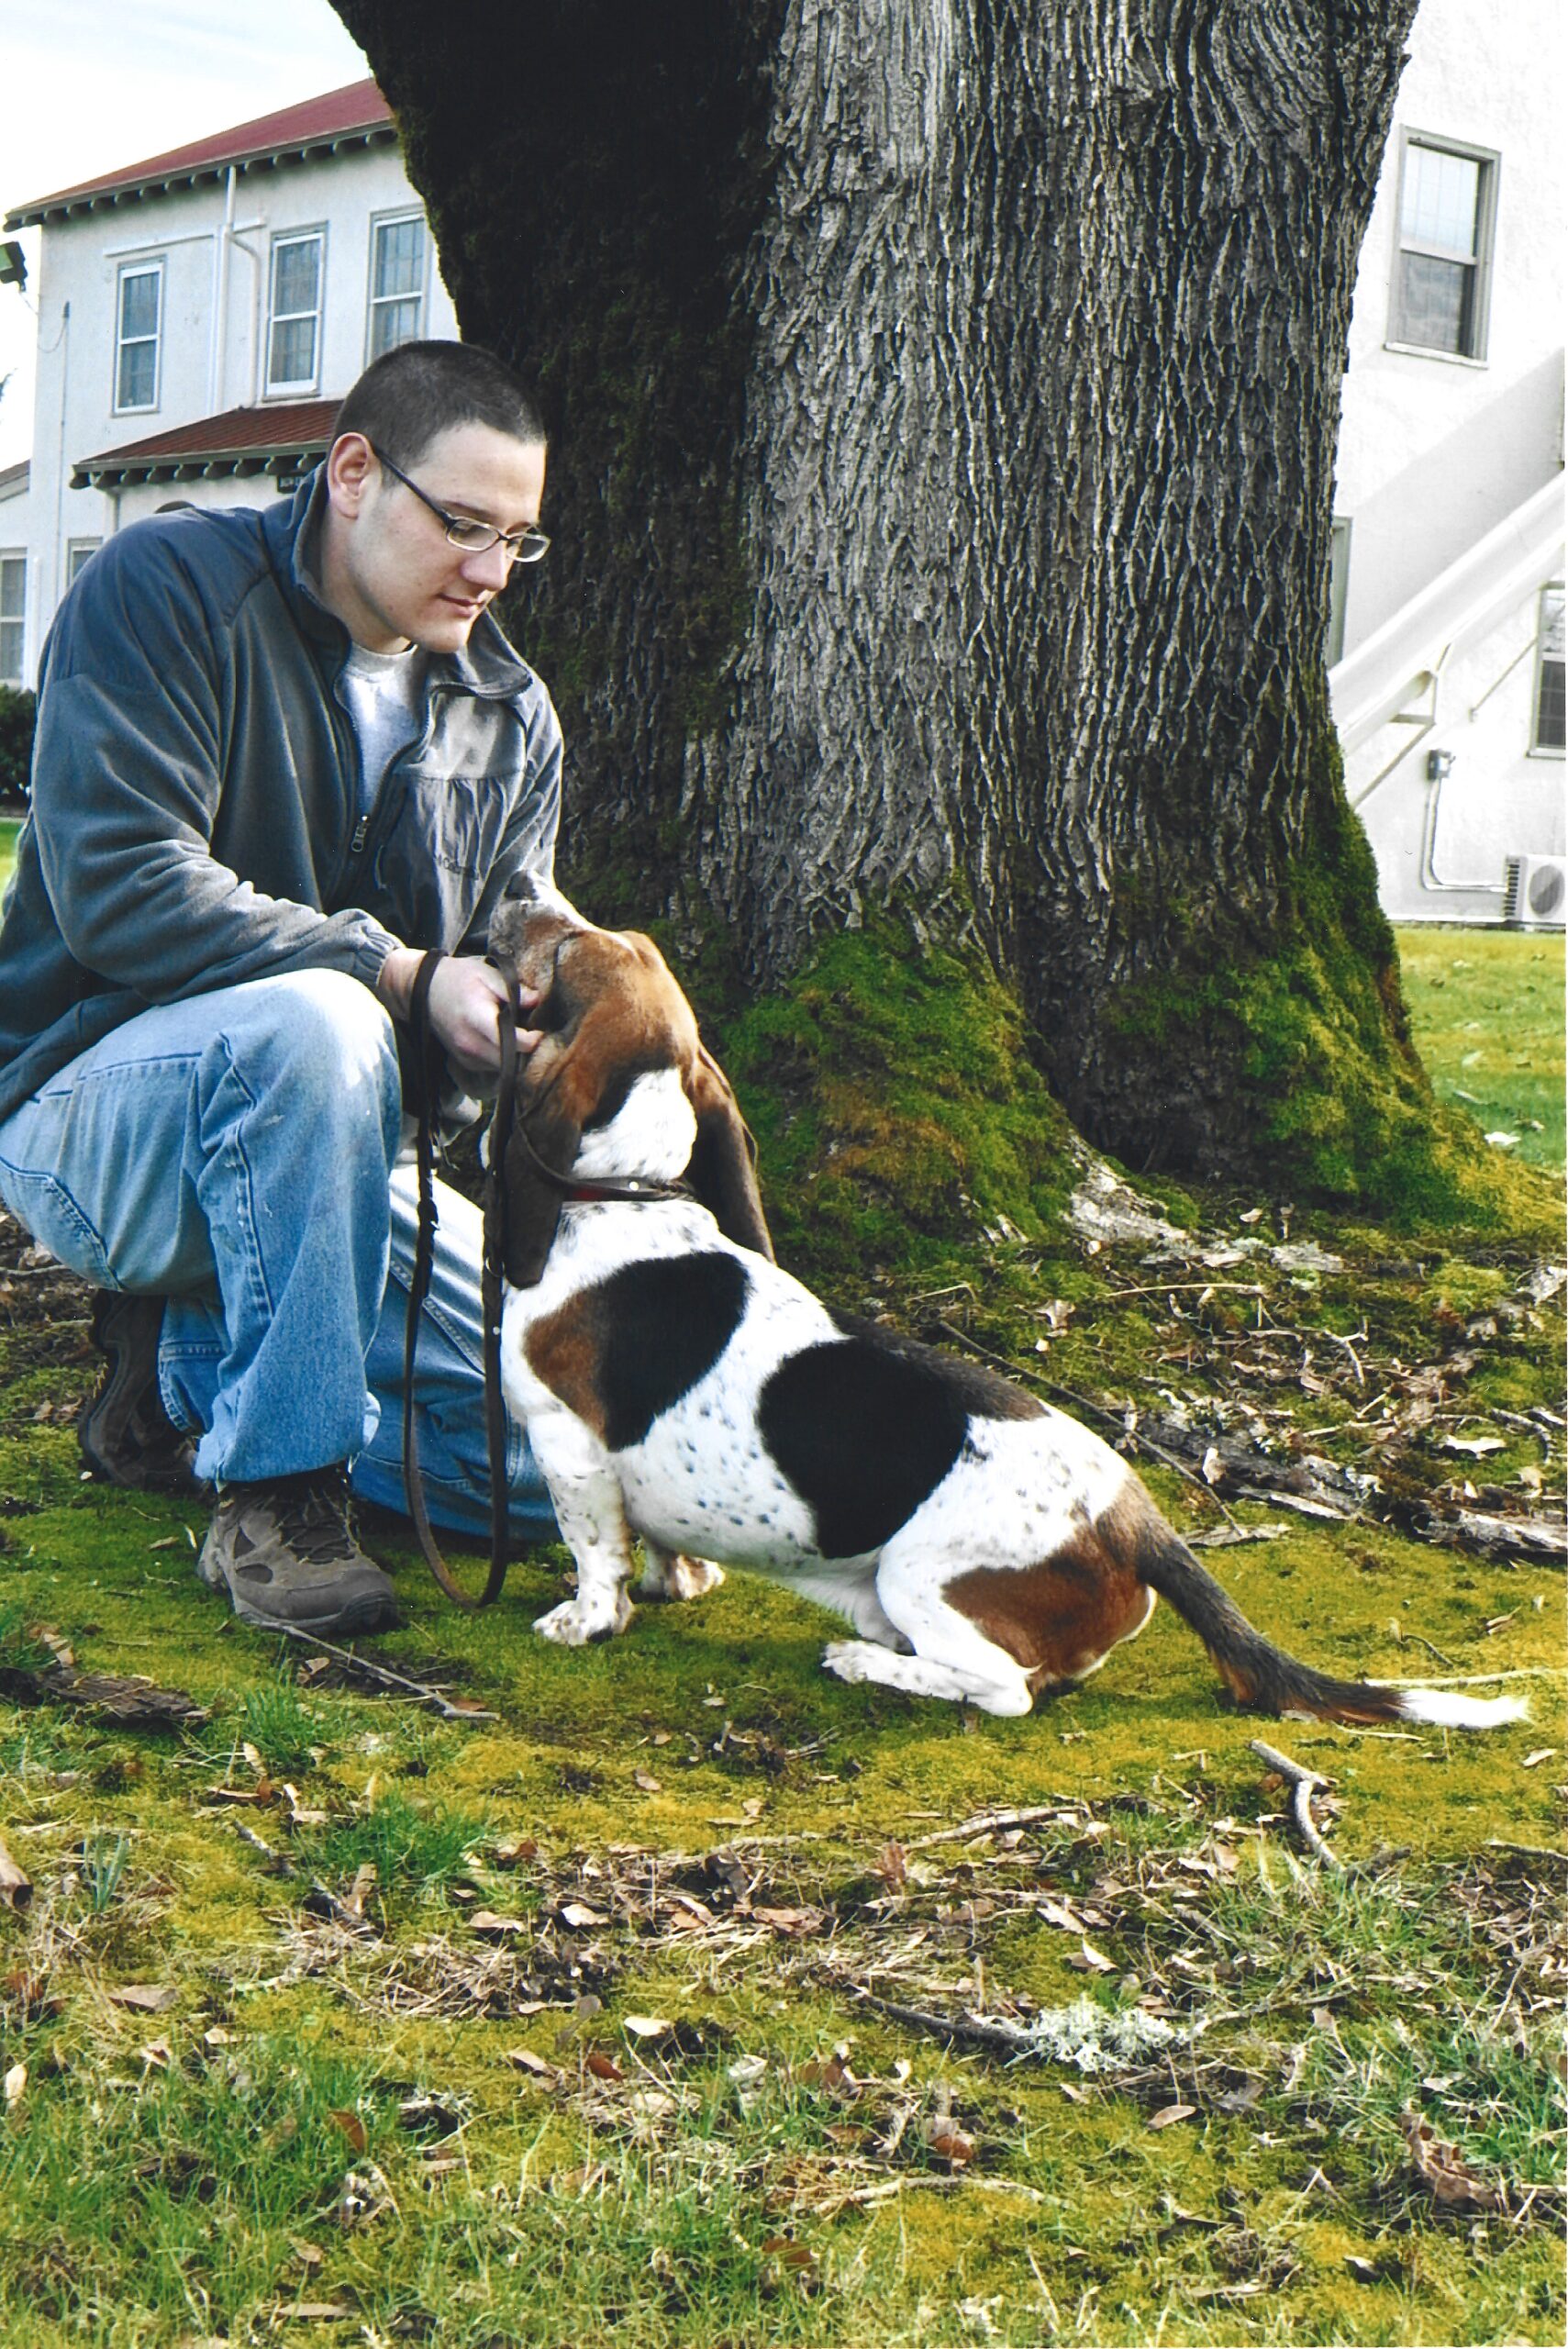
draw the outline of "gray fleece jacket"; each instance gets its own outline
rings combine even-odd
[[[44,656],[30,807],[0,927],[0,1120],[114,1027],[149,1007],[275,974],[318,967],[351,973],[371,985],[396,943],[483,952],[493,911],[518,870],[550,874],[560,807],[561,730],[546,690],[485,615],[461,653],[429,659],[420,732],[391,765],[368,817],[359,815],[358,740],[339,688],[349,638],[315,593],[309,560],[325,499],[319,472],[276,507],[158,516],[112,537],[84,568],[61,608]]]

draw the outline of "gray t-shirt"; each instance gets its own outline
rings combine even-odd
[[[428,655],[418,645],[398,653],[378,654],[353,642],[342,674],[342,692],[358,736],[361,753],[361,815],[369,813],[389,764],[417,734]]]

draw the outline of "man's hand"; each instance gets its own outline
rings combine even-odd
[[[495,967],[474,956],[445,956],[437,965],[427,999],[430,1027],[463,1079],[481,1084],[493,1083],[500,1068],[499,1011],[506,1002],[506,984]],[[388,956],[379,978],[377,991],[399,1020],[406,1019],[414,978],[423,955],[418,949],[399,947]],[[517,1030],[517,1052],[527,1055],[538,1046],[542,1031],[527,1028]],[[525,1013],[540,1000],[537,990],[522,988],[518,998]]]

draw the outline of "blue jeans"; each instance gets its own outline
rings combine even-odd
[[[401,1086],[392,1021],[361,980],[338,973],[308,971],[215,991],[139,1014],[72,1062],[0,1126],[0,1200],[51,1253],[97,1286],[166,1297],[158,1369],[163,1403],[174,1425],[200,1433],[196,1472],[213,1482],[254,1482],[348,1461],[361,1497],[401,1508],[405,1322],[417,1228],[416,1170],[403,1145]],[[470,1201],[439,1185],[439,1231],[416,1354],[416,1438],[432,1519],[482,1535],[489,1523],[480,1290],[481,1217]],[[555,1538],[549,1497],[520,1425],[509,1420],[506,1466],[517,1538]]]

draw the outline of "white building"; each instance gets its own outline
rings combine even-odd
[[[1422,0],[1358,277],[1338,455],[1331,690],[1350,796],[1373,841],[1385,909],[1398,921],[1563,920],[1563,285],[1561,197],[1561,0],[1496,0],[1482,25],[1471,0]]]
[[[104,538],[132,519],[179,501],[210,506],[252,504],[291,488],[325,449],[337,403],[373,357],[406,339],[458,334],[422,208],[404,173],[389,106],[369,79],[13,209],[6,231],[41,225],[39,365],[31,463],[0,472],[0,683],[34,685],[47,629],[70,581]]]

